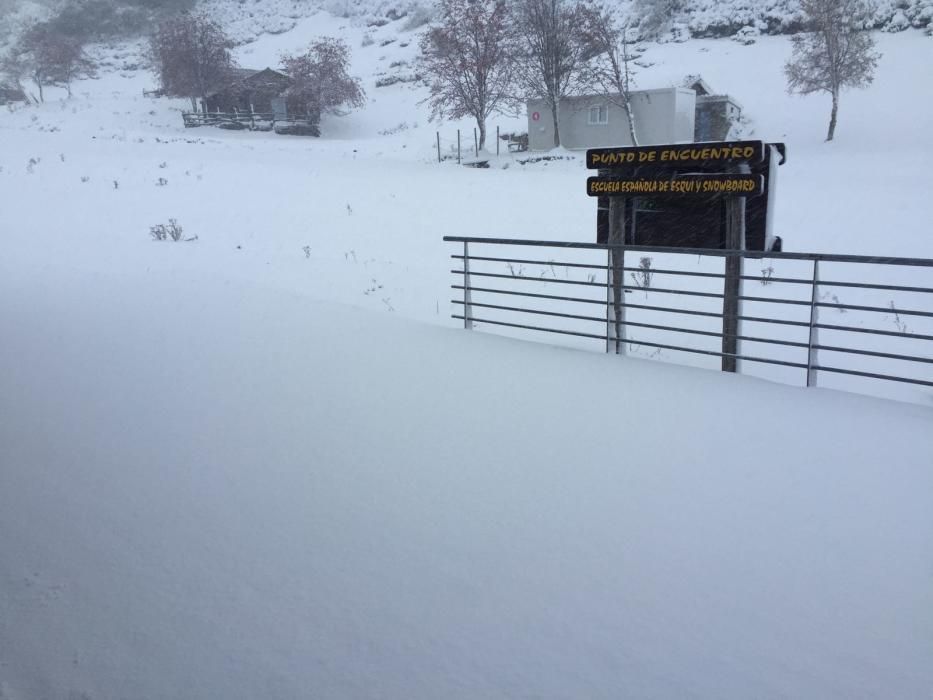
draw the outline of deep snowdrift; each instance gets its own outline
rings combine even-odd
[[[5,258],[0,267],[0,533],[0,697],[6,698],[317,698],[922,697],[933,684],[933,577],[928,556],[933,546],[933,416],[928,409],[633,360],[579,353],[409,322],[227,280],[199,280],[193,274],[76,272],[66,261],[24,266]]]

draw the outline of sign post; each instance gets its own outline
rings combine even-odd
[[[625,315],[624,292],[624,226],[626,201],[622,198],[612,198],[609,203],[609,224],[608,241],[610,246],[609,253],[610,281],[612,300],[613,317],[609,325],[609,338],[610,348],[614,347],[615,354],[625,354]]]
[[[724,261],[723,313],[722,350],[721,367],[722,371],[737,372],[739,367],[737,359],[739,344],[739,319],[741,312],[743,257],[738,254],[728,254]],[[745,230],[745,199],[740,197],[732,197],[726,203],[726,249],[732,251],[744,250]]]
[[[589,149],[586,154],[586,166],[599,172],[586,180],[587,195],[598,198],[597,242],[610,244],[607,272],[613,310],[607,326],[607,343],[615,345],[617,355],[625,352],[624,245],[725,249],[729,251],[759,250],[766,251],[781,245],[771,232],[773,190],[778,166],[786,160],[784,144],[766,144],[759,140]],[[722,370],[734,372],[738,370],[742,285],[742,256],[737,252],[725,256],[723,297]]]

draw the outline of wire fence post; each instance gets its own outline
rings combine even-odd
[[[815,259],[813,265],[811,296],[808,349],[807,368],[807,387],[816,387],[817,383],[819,331],[818,327],[819,317],[819,309],[818,305],[819,297],[818,289],[819,281],[819,260]]]
[[[436,132],[437,152],[438,162],[440,163],[442,162],[441,153],[441,149],[440,136],[439,131]]]
[[[500,154],[500,141],[501,143],[500,134],[500,129],[498,125],[497,124],[496,131],[496,144],[497,146],[496,151],[496,155],[499,156]]]
[[[477,130],[474,126],[473,132],[474,138],[474,149],[475,157],[478,157],[478,141]]]
[[[464,240],[463,265],[463,279],[464,295],[463,299],[464,305],[464,328],[471,331],[473,327],[472,315],[471,292],[471,280],[469,266],[469,257],[468,242]]]
[[[461,134],[459,128],[457,131],[457,161],[459,165],[461,162]]]

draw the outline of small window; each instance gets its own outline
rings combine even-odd
[[[589,114],[588,123],[601,125],[608,124],[608,107],[605,105],[594,105],[589,108]]]

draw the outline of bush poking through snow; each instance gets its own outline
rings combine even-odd
[[[653,275],[653,271],[651,269],[652,257],[640,257],[639,266],[639,270],[630,274],[636,286],[646,290],[650,288]]]
[[[197,240],[197,236],[188,238],[183,238],[183,229],[174,218],[170,218],[167,224],[160,224],[150,227],[150,234],[155,241],[165,241],[170,240],[174,242],[185,241],[185,242]]]

